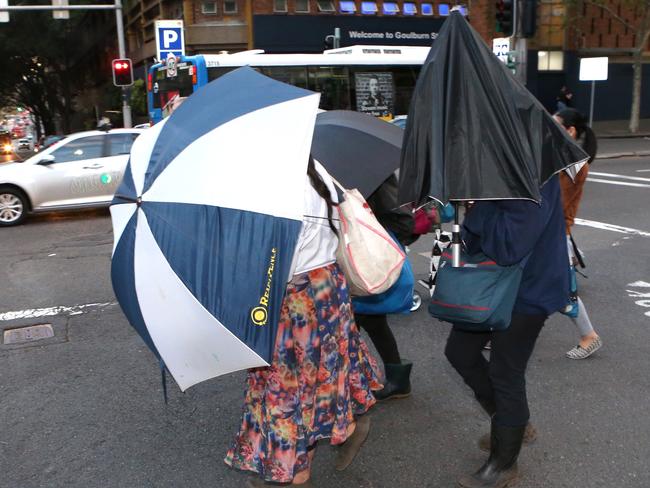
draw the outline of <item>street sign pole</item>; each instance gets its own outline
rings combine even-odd
[[[595,90],[595,80],[592,80],[591,92],[590,103],[590,107],[589,126],[592,127],[593,125],[593,112],[594,108]]]
[[[583,58],[580,60],[579,81],[591,81],[591,85],[589,125],[591,127],[593,123],[593,119],[595,96],[595,81],[601,80],[606,81],[608,78],[608,57],[596,57],[592,58]]]
[[[123,59],[127,57],[126,52],[123,21],[122,6],[121,0],[115,0],[116,23],[118,43],[118,47],[119,57]],[[128,102],[129,89],[126,87],[122,87],[122,100],[123,124],[125,128],[132,128],[132,123],[131,108]]]

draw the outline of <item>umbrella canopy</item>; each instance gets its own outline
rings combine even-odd
[[[125,315],[153,352],[162,359],[182,390],[204,380],[236,370],[268,365],[272,356],[279,314],[294,251],[302,223],[307,162],[320,95],[278,82],[243,67],[217,79],[195,93],[168,118],[142,134],[134,143],[125,175],[111,207],[115,239],[112,262],[112,285]]]
[[[446,21],[432,47],[419,76],[411,103],[404,138],[400,171],[400,203],[415,202],[420,203],[431,197],[444,202],[451,200],[505,199],[510,198],[540,200],[540,187],[555,173],[589,157],[570,138],[538,101],[491,51],[460,13],[454,11]]]
[[[399,168],[403,130],[397,126],[363,113],[341,110],[318,113],[312,145],[312,154],[345,188],[357,188],[366,198],[376,190],[393,172]]]

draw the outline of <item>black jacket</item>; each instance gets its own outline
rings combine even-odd
[[[414,218],[409,206],[398,207],[397,201],[398,191],[398,181],[396,176],[392,175],[373,193],[368,197],[367,202],[373,211],[378,221],[388,230],[393,233],[404,246],[412,244],[418,237],[418,235],[413,234],[414,222]]]

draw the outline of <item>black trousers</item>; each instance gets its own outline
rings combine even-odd
[[[530,417],[527,399],[525,373],[537,339],[547,317],[543,315],[533,315],[513,314],[510,327],[504,331],[479,333],[462,331],[453,328],[448,338],[445,354],[449,361],[466,383],[473,391],[477,399],[488,413],[494,416],[494,420],[497,425],[514,427],[526,425]],[[490,361],[486,360],[482,351],[488,341],[491,341]]]
[[[365,330],[368,334],[379,355],[384,363],[393,364],[400,364],[401,360],[396,341],[388,324],[386,315],[368,315],[355,313],[354,315],[357,325]]]

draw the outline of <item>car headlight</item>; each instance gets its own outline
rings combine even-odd
[[[12,145],[8,144],[6,144],[3,146],[3,150],[6,152],[11,152],[13,148],[12,149]]]

